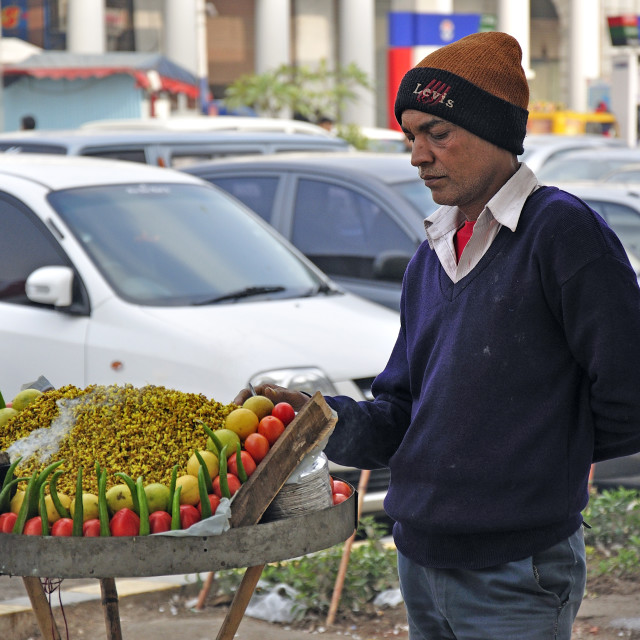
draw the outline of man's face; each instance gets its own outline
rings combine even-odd
[[[411,164],[418,167],[420,176],[431,190],[434,202],[443,205],[457,205],[468,219],[476,219],[488,201],[518,169],[516,159],[511,153],[492,144],[456,125],[433,115],[416,110],[405,110],[402,115],[402,128],[408,139],[412,141]]]

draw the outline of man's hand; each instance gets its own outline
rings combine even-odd
[[[266,384],[258,385],[255,389],[256,394],[263,395],[271,400],[275,405],[279,402],[288,402],[293,407],[295,411],[299,411],[310,399],[307,395],[298,391],[294,391],[274,384]],[[243,388],[234,399],[233,403],[241,406],[247,398],[253,395],[249,389]]]

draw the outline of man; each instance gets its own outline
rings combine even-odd
[[[518,43],[505,33],[474,34],[435,51],[405,75],[398,91],[394,113],[413,146],[411,161],[441,207],[425,221],[427,239],[416,252],[405,273],[401,306],[401,329],[386,367],[373,384],[374,401],[357,403],[346,397],[327,397],[339,420],[324,452],[335,462],[365,468],[389,466],[392,477],[384,508],[393,520],[400,579],[412,640],[568,640],[584,592],[586,569],[581,513],[588,501],[588,477],[592,462],[640,451],[640,291],[622,245],[602,219],[577,198],[551,187],[541,187],[532,172],[517,160],[526,131],[528,92]],[[257,391],[302,406],[303,395],[267,385]]]

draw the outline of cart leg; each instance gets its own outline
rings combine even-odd
[[[107,635],[107,640],[122,640],[122,636],[119,613],[118,596],[114,578],[101,578],[100,583]]]
[[[235,634],[242,619],[244,613],[254,591],[265,565],[257,565],[246,569],[245,573],[217,636],[216,640],[233,640]]]
[[[200,591],[197,602],[195,606],[195,610],[199,611],[203,609],[205,601],[209,594],[216,573],[212,571],[208,573],[208,574],[204,584]]]
[[[39,577],[28,577],[23,577],[23,582],[32,606],[41,633],[44,640],[60,640],[60,635],[48,600]]]

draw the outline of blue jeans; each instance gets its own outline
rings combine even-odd
[[[416,564],[398,552],[398,566],[401,589],[407,611],[411,640],[570,640],[572,626],[583,598],[586,582],[586,562],[583,532],[581,526],[571,537],[548,549],[522,560],[480,570],[430,569]]]

